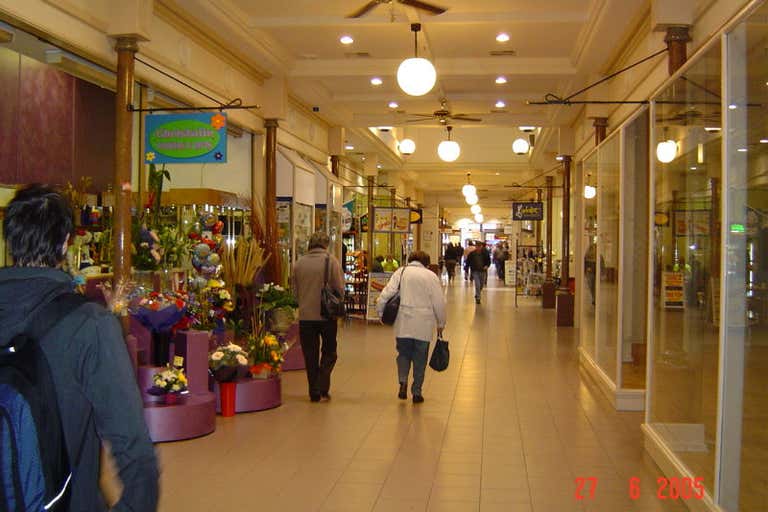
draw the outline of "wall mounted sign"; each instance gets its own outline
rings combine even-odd
[[[408,233],[410,228],[411,218],[411,210],[406,208],[374,207],[374,232],[385,233]]]
[[[209,113],[177,114],[155,114],[146,116],[145,143],[146,148],[145,163],[227,163],[227,118],[226,114],[219,112]]]
[[[513,202],[512,209],[512,214],[513,220],[521,221],[524,220],[543,220],[544,211],[543,206],[543,202]]]
[[[410,223],[413,224],[421,224],[423,220],[423,210],[419,208],[420,209],[411,209],[410,218]]]

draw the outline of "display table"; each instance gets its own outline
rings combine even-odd
[[[174,441],[195,438],[212,433],[215,429],[215,419],[216,395],[209,393],[202,394],[188,394],[182,396],[180,403],[172,405],[166,405],[162,402],[144,402],[144,416],[152,441],[156,443]]]
[[[298,321],[289,328],[285,335],[285,338],[292,347],[285,353],[282,369],[284,371],[304,370],[306,367],[303,352],[299,338],[299,330]]]
[[[236,380],[235,413],[246,412],[251,412],[269,409],[280,406],[282,402],[281,393],[281,379],[277,377],[265,379],[254,379],[247,377]],[[219,385],[217,381],[214,386],[214,391],[216,403],[216,411],[220,413],[220,398]]]

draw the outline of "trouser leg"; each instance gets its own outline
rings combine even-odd
[[[410,338],[396,338],[396,346],[398,353],[396,360],[397,361],[398,375],[398,381],[402,384],[407,384],[409,376],[414,347],[414,340]]]
[[[327,320],[321,327],[320,332],[322,336],[322,346],[317,385],[321,395],[328,395],[330,387],[331,374],[337,360],[337,320]]]
[[[481,296],[481,292],[483,288],[483,271],[472,271],[472,278],[474,283],[475,289],[475,298],[479,300]]]
[[[413,340],[414,344],[412,357],[413,363],[413,376],[414,378],[411,390],[413,396],[418,396],[422,395],[422,387],[425,375],[425,371],[427,363],[429,351],[429,342],[421,340]]]
[[[301,321],[299,326],[300,334],[300,340],[305,362],[309,394],[311,398],[319,398],[320,394],[320,390],[317,385],[319,370],[320,332],[315,322]]]

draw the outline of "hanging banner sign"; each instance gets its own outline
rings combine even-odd
[[[512,216],[513,220],[521,221],[526,220],[543,220],[544,214],[543,202],[513,202],[512,209]]]
[[[226,114],[220,112],[210,113],[176,114],[155,114],[146,116],[145,143],[146,149],[144,163],[227,163],[227,119]]]

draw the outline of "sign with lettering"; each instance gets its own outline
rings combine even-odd
[[[664,309],[684,309],[684,277],[682,272],[663,272],[662,277],[663,297],[662,297]]]
[[[168,114],[155,114],[146,116],[145,145],[145,163],[227,163],[227,119],[226,114],[219,112],[214,113]]]
[[[512,209],[512,216],[513,220],[523,221],[524,220],[543,220],[544,209],[543,208],[543,202],[513,202]]]

